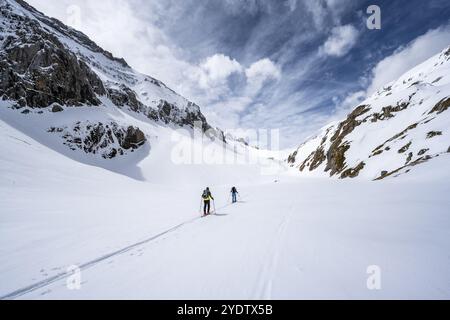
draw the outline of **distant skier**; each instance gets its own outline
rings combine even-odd
[[[214,201],[214,198],[211,193],[209,188],[205,188],[207,189],[203,191],[202,197],[204,204],[204,216],[210,215],[211,204],[211,200]]]
[[[237,187],[232,187],[231,191],[232,197],[232,203],[236,203],[237,201],[237,196],[239,193],[236,188]]]

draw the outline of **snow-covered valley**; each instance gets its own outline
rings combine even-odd
[[[1,216],[0,295],[5,296],[19,290],[14,298],[37,299],[118,299],[218,299],[379,298],[448,298],[450,294],[448,266],[450,262],[449,218],[449,172],[430,177],[431,163],[419,168],[412,176],[382,182],[333,180],[316,178],[298,178],[294,172],[284,172],[274,176],[264,176],[245,165],[232,165],[229,171],[207,166],[180,169],[176,174],[181,183],[172,180],[152,182],[152,174],[158,179],[150,156],[137,164],[146,180],[141,181],[97,167],[80,163],[59,154],[1,122],[1,145],[7,150],[1,154]],[[210,185],[216,199],[217,215],[199,219],[199,198],[204,185]],[[66,272],[71,265],[81,266],[81,290],[69,290],[66,283],[68,274],[49,284],[45,281]],[[382,290],[372,291],[367,288],[367,268],[373,265],[380,266],[382,273]],[[236,183],[241,193],[241,203],[230,205],[229,188]],[[130,250],[103,258],[130,246]],[[445,166],[447,160],[442,157],[440,165]],[[30,292],[20,290],[31,286]]]
[[[0,0],[0,147],[0,299],[450,299],[450,244],[449,89],[450,50],[440,53],[378,92],[354,109],[347,119],[327,126],[319,135],[287,153],[249,146],[248,141],[212,125],[196,105],[175,92],[158,80],[135,71],[122,59],[115,58],[79,32],[45,16],[22,1]],[[212,216],[202,217],[202,190],[210,186],[214,199]],[[240,192],[238,204],[231,204],[230,190],[235,185]],[[81,285],[75,289],[68,283],[75,269]],[[370,287],[373,269],[377,271],[378,288]]]

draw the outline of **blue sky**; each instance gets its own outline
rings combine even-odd
[[[297,0],[108,0],[100,1],[78,0],[30,0],[29,2],[40,10],[80,29],[106,49],[124,58],[138,70],[158,78],[183,95],[198,103],[211,121],[222,128],[273,128],[281,130],[282,147],[296,146],[329,122],[342,117],[366,96],[385,84],[397,78],[404,72],[450,45],[450,4],[449,0],[413,1]],[[381,8],[382,30],[369,30],[366,26],[367,6],[377,4]]]

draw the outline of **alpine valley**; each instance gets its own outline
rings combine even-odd
[[[267,150],[212,124],[197,104],[183,97],[157,79],[134,70],[124,59],[114,57],[80,32],[40,12],[21,0],[0,0],[0,299],[420,299],[448,299],[450,295],[450,214],[450,139],[450,47],[425,61],[350,110],[347,117],[329,125],[294,151]],[[202,219],[202,192],[207,185],[213,196],[213,214]],[[238,203],[231,204],[230,191],[234,185],[239,192]]]

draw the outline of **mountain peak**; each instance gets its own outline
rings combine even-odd
[[[0,0],[0,79],[0,98],[8,103],[10,108],[21,114],[36,114],[45,127],[45,118],[43,114],[63,111],[71,107],[97,107],[105,114],[99,122],[87,121],[93,111],[84,109],[79,112],[72,123],[56,123],[41,130],[51,133],[65,133],[62,137],[65,145],[72,149],[74,145],[85,151],[100,154],[107,158],[125,153],[114,147],[112,151],[109,146],[118,145],[117,141],[127,141],[126,134],[132,129],[141,132],[139,128],[126,121],[121,125],[110,117],[114,109],[118,109],[136,118],[152,124],[164,126],[193,128],[198,125],[205,132],[209,129],[219,141],[226,141],[222,131],[211,127],[202,113],[199,106],[181,96],[157,79],[140,73],[131,68],[123,59],[115,58],[109,51],[104,50],[82,33],[67,26],[57,20],[46,16],[21,0]],[[93,137],[94,144],[85,149],[86,140],[79,136],[77,130]],[[98,153],[101,144],[106,151]],[[137,147],[143,146],[140,142]]]

